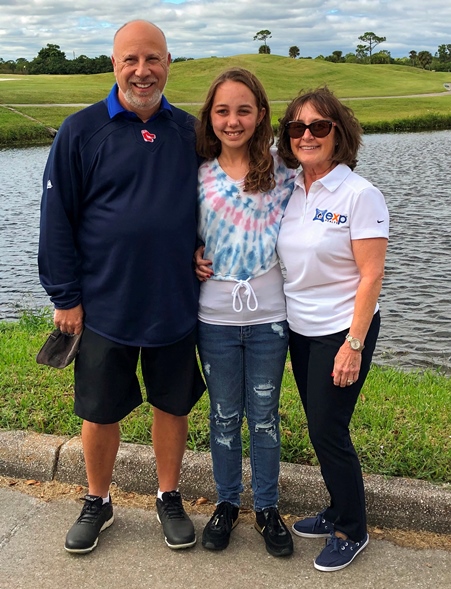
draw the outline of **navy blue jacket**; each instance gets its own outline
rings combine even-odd
[[[108,98],[68,117],[58,131],[44,172],[39,251],[40,280],[56,308],[68,309],[82,303],[85,313],[85,325],[97,333],[117,342],[139,346],[167,345],[183,338],[195,328],[197,317],[199,284],[194,272],[192,260],[196,244],[197,220],[197,184],[198,162],[195,150],[194,117],[162,100],[161,109],[146,123],[119,105],[115,85]]]

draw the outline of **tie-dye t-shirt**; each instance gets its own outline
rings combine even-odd
[[[279,157],[274,154],[274,170],[276,187],[267,193],[252,193],[244,192],[244,179],[237,181],[230,178],[221,168],[217,159],[210,160],[202,164],[199,170],[199,218],[198,233],[205,245],[204,258],[211,260],[214,274],[210,279],[221,280],[246,280],[264,274],[278,263],[276,244],[280,225],[283,213],[293,190],[296,171],[287,168]]]

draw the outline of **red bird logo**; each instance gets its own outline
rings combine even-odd
[[[156,140],[156,135],[146,130],[141,130],[142,136],[145,142],[154,142],[155,138]]]

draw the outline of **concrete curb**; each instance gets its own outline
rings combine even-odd
[[[451,533],[451,484],[437,485],[412,479],[366,475],[364,479],[365,483],[369,524],[383,527],[440,533]],[[0,476],[62,482],[87,485],[82,449],[81,438],[47,435],[24,431],[8,431],[0,430]],[[325,506],[328,496],[318,467],[281,463],[279,484],[280,490],[280,508],[282,512],[299,515],[316,513]],[[154,495],[158,485],[154,452],[151,446],[121,443],[113,475],[113,480],[122,490]],[[182,465],[181,488],[184,498],[189,500],[204,496],[214,501],[216,496],[210,454],[187,451]],[[245,459],[243,463],[243,482],[245,489],[242,495],[242,506],[252,508],[250,461]]]

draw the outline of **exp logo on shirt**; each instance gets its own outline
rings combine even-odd
[[[322,210],[316,209],[316,214],[312,221],[317,220],[324,222],[331,223],[339,225],[345,223],[346,223],[348,216],[337,213],[332,213],[327,210]]]

